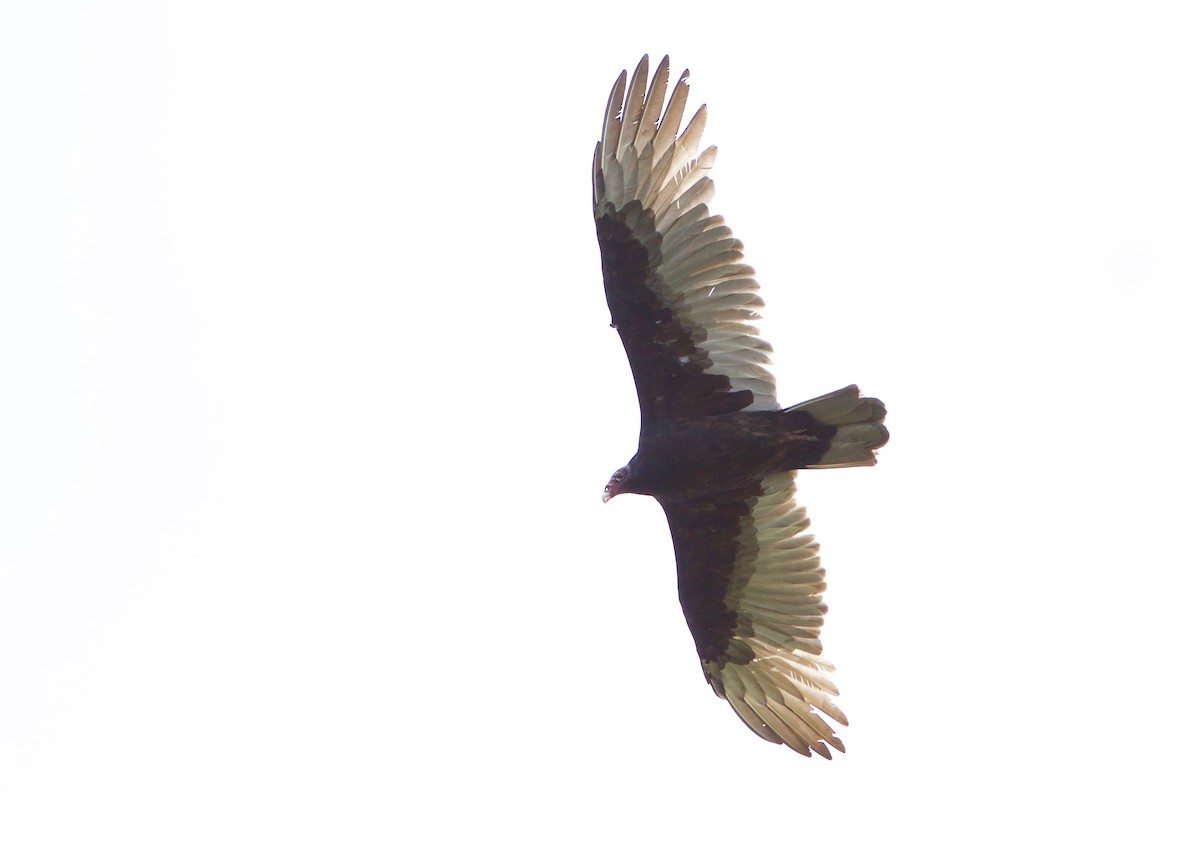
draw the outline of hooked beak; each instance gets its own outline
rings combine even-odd
[[[629,475],[629,468],[626,466],[616,471],[612,476],[605,486],[601,499],[603,503],[606,503],[612,498],[619,494],[621,494],[625,487],[625,482]]]

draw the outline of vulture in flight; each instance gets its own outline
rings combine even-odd
[[[707,111],[702,105],[680,134],[688,87],[686,70],[668,98],[668,61],[665,57],[651,78],[646,55],[629,78],[623,70],[611,93],[593,163],[593,201],[607,303],[628,357],[640,405],[641,423],[637,454],[606,483],[603,501],[625,492],[653,496],[664,508],[675,551],[680,602],[708,682],[756,735],[806,755],[845,749],[826,719],[846,725],[818,636],[824,617],[824,574],[806,513],[794,500],[794,470],[874,465],[876,450],[887,442],[884,405],[852,386],[782,409],[777,401],[774,378],[766,368],[770,348],[754,326],[762,303],[752,268],[743,261],[743,245],[709,208],[716,147],[699,148]]]

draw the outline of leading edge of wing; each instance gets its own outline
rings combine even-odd
[[[702,105],[684,130],[679,132],[688,92],[688,72],[684,72],[667,100],[668,58],[664,59],[651,79],[646,55],[628,80],[623,71],[612,90],[594,160],[593,200],[609,307],[630,359],[644,413],[678,411],[680,398],[686,401],[700,374],[711,378],[697,387],[710,394],[725,391],[737,395],[720,403],[704,402],[704,412],[777,409],[774,379],[766,367],[771,349],[753,323],[762,304],[752,267],[743,262],[743,247],[720,217],[708,212],[714,186],[708,174],[716,160],[716,147],[699,148],[707,110]]]
[[[821,657],[820,631],[826,610],[822,598],[825,574],[805,510],[795,504],[793,475],[789,472],[769,476],[754,490],[679,503],[663,503],[675,546],[681,605],[696,643],[704,672],[717,695],[726,699],[745,724],[766,741],[784,744],[806,756],[813,751],[830,758],[829,747],[846,750],[823,715],[845,726],[847,719],[831,698],[838,693],[830,675],[834,667]]]

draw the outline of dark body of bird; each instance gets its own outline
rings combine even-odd
[[[742,244],[708,207],[716,148],[698,149],[706,108],[678,135],[687,90],[686,71],[667,102],[667,59],[650,80],[646,56],[632,75],[627,98],[623,72],[611,94],[593,171],[595,217],[608,305],[629,359],[642,413],[638,452],[605,486],[604,501],[623,492],[650,495],[664,508],[675,548],[680,601],[708,681],[756,734],[805,754],[845,748],[820,714],[847,723],[833,701],[832,666],[820,658],[824,576],[804,509],[795,506],[793,470],[875,464],[874,450],[887,442],[883,405],[851,386],[783,410],[775,400],[774,379],[765,368],[770,350],[753,323],[762,304],[752,268],[742,262]]]

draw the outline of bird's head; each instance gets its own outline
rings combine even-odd
[[[631,470],[633,463],[622,467],[613,473],[605,487],[602,496],[602,502],[607,503],[612,497],[632,490],[630,484]]]

